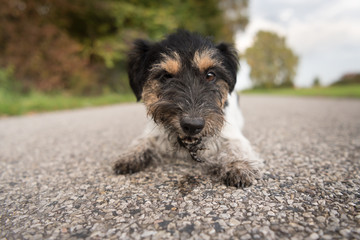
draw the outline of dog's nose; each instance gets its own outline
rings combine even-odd
[[[183,117],[180,121],[180,124],[184,132],[189,135],[194,135],[200,133],[203,128],[204,128],[205,123],[204,119],[200,117],[196,118],[187,117]]]

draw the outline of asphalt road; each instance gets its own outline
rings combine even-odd
[[[243,96],[241,102],[246,122],[245,134],[266,161],[264,177],[253,186],[244,190],[222,185],[201,174],[198,164],[177,162],[127,176],[115,176],[111,170],[111,164],[132,139],[141,133],[145,122],[145,111],[140,104],[118,105],[114,106],[0,119],[0,239],[190,239],[360,239],[360,101],[315,98],[267,97]]]

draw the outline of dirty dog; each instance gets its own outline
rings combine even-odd
[[[208,38],[204,38],[197,34],[184,31],[179,31],[168,36],[165,40],[153,43],[143,40],[136,40],[128,56],[128,72],[131,87],[138,100],[142,99],[146,107],[149,118],[149,123],[143,135],[135,140],[128,149],[120,157],[113,167],[116,174],[124,174],[137,172],[144,169],[151,164],[158,164],[167,159],[188,159],[201,166],[210,175],[229,186],[242,187],[250,186],[257,175],[262,164],[261,160],[253,150],[249,142],[241,133],[243,123],[243,119],[239,106],[237,94],[233,92],[238,68],[238,54],[230,45],[223,43],[216,45]]]

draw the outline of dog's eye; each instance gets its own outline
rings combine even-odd
[[[160,77],[160,80],[163,82],[171,78],[173,78],[173,75],[169,73],[164,73],[166,74],[162,74]]]
[[[217,78],[216,77],[215,73],[211,72],[208,72],[206,76],[206,80],[209,82],[213,81]]]

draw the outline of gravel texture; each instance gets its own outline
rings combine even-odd
[[[244,190],[222,185],[201,174],[197,163],[175,162],[132,175],[116,176],[111,172],[111,164],[132,139],[141,133],[145,122],[145,111],[141,105],[133,104],[0,119],[0,239],[211,239],[360,239],[360,101],[310,98],[242,96],[241,101],[246,121],[245,134],[266,161],[264,177],[253,186]]]

